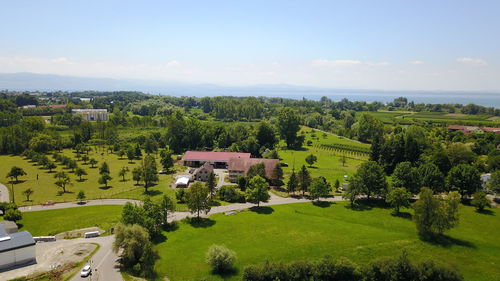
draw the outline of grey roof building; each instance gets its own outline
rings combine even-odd
[[[16,232],[12,233],[8,233],[5,228],[4,224],[0,224],[0,270],[5,270],[11,267],[17,266],[24,265],[36,262],[36,253],[35,246],[36,244],[31,234],[27,231]]]

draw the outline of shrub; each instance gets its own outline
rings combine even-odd
[[[474,193],[473,198],[471,202],[472,205],[475,206],[478,211],[481,211],[485,209],[483,208],[490,207],[491,202],[490,201],[486,196],[486,193],[483,191],[478,191]]]
[[[218,273],[227,272],[233,269],[233,265],[236,259],[236,254],[232,251],[222,245],[212,245],[209,249],[206,256],[206,261],[211,267],[213,271]]]
[[[7,220],[16,222],[22,219],[22,214],[18,209],[10,208],[8,209],[7,209],[4,215],[4,219]]]
[[[222,186],[217,192],[217,194],[222,201],[230,202],[234,203],[235,202],[245,202],[245,198],[244,193],[239,190],[234,186],[233,186],[225,185],[227,186]]]
[[[180,189],[176,191],[176,198],[179,203],[184,203],[186,200],[186,193],[185,189]]]

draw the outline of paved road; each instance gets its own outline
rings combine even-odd
[[[105,237],[100,237],[85,239],[84,238],[85,242],[91,242],[98,243],[101,247],[93,256],[89,261],[91,265],[93,271],[91,277],[82,278],[79,271],[70,281],[86,280],[101,281],[119,281],[123,280],[119,270],[118,255],[112,251],[112,245],[114,240],[114,236],[103,236]]]
[[[128,202],[135,203],[140,203],[140,200],[124,199],[101,199],[97,200],[87,200],[84,204],[80,204],[76,202],[57,203],[53,205],[47,206],[37,205],[20,207],[19,210],[23,212],[37,211],[57,209],[60,209],[76,207],[90,206],[105,205],[123,205]]]
[[[219,177],[218,180],[218,182],[216,188],[217,189],[223,186],[224,185],[228,185],[232,183],[225,182],[225,176],[227,176],[229,175],[226,169],[214,169],[214,173]]]
[[[4,185],[0,183],[0,202],[10,202],[9,192],[8,188]]]

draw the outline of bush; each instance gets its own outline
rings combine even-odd
[[[4,219],[7,220],[16,222],[22,219],[22,214],[18,209],[10,208],[8,209],[7,209],[4,215]]]
[[[478,192],[474,193],[473,198],[471,202],[472,205],[475,206],[478,211],[483,211],[485,207],[490,207],[491,201],[486,197],[486,193],[483,191],[476,191]]]
[[[236,259],[236,254],[224,246],[220,245],[212,245],[209,249],[206,256],[206,261],[211,267],[213,271],[218,273],[227,272],[233,269],[233,265]]]
[[[176,191],[176,198],[179,203],[184,203],[186,200],[186,193],[185,189],[180,189]]]
[[[220,200],[233,203],[238,202],[242,203],[245,202],[245,197],[243,192],[242,192],[234,186],[225,185],[227,186],[222,186],[217,192],[217,194],[220,199]]]

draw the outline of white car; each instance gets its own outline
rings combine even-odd
[[[87,276],[91,275],[91,269],[90,265],[86,265],[86,267],[85,265],[81,271],[81,277],[89,277]]]

